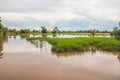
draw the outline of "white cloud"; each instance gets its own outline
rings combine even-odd
[[[35,19],[39,21],[45,21],[51,23],[49,24],[53,24],[60,20],[71,20],[78,17],[79,16],[72,13],[64,12],[47,13],[45,12],[39,12],[37,13],[0,13],[0,14],[2,17],[3,18],[8,21],[20,21],[18,20],[22,21],[20,20],[25,21],[30,19],[27,18],[29,18],[32,19],[30,18]]]
[[[42,22],[47,22],[51,24],[51,25],[60,22],[58,21],[62,21],[79,20],[85,20],[91,22],[96,22],[91,20],[95,19],[97,20],[116,21],[120,21],[120,4],[119,6],[120,0],[113,0],[115,1],[109,0],[1,0],[0,7],[0,16],[4,19],[8,21],[16,21],[20,20],[25,21],[30,21],[28,20],[33,19]]]
[[[118,20],[119,17],[120,19],[119,13],[120,15],[120,6],[114,6],[120,2],[119,0],[114,0],[113,6],[111,3],[112,3],[111,0],[104,1],[102,0],[91,0],[89,3],[89,0],[56,0],[50,0],[52,1],[46,0],[36,0],[32,1],[26,0],[25,1],[21,0],[10,0],[12,1],[6,0],[2,0],[0,5],[1,7],[1,12],[3,9],[3,11],[7,10],[12,13],[7,13],[7,14],[4,12],[4,15],[9,15],[13,14],[12,18],[14,16],[15,16],[19,19],[21,16],[22,18],[22,19],[27,16],[28,17],[33,17],[41,21],[40,17],[44,21],[49,20],[50,22],[52,18],[55,22],[55,20],[64,19],[69,20],[75,18],[81,18],[86,17],[86,18],[90,17],[94,17],[108,19],[108,20],[113,18],[114,19]],[[7,6],[5,5],[6,3],[7,5]]]
[[[6,13],[0,13],[0,16],[4,19],[11,22],[22,20],[22,21],[26,21],[28,19],[26,19],[24,14],[18,13],[10,13],[6,12],[8,13],[4,12]]]

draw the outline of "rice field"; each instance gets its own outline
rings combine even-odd
[[[53,45],[52,47],[52,51],[57,52],[70,52],[85,51],[93,51],[97,50],[108,51],[120,51],[120,41],[116,40],[113,38],[100,38],[92,37],[90,38],[47,38],[46,40]]]

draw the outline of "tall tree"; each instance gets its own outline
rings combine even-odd
[[[54,33],[58,33],[59,31],[58,27],[54,27],[53,32]]]
[[[2,21],[0,16],[0,18],[0,24]]]
[[[41,32],[43,33],[47,33],[47,28],[46,30],[45,26],[41,26],[41,30],[42,28]]]
[[[2,21],[0,16],[0,34],[1,34],[5,36],[7,34],[8,30],[9,29],[5,27],[2,25]]]
[[[95,35],[96,30],[94,29],[92,30],[90,30],[92,37],[96,36]]]
[[[7,27],[3,27],[2,31],[4,36],[6,36],[8,32],[8,28]]]
[[[113,27],[113,32],[112,32],[114,35],[116,39],[120,40],[120,27],[116,27],[114,29]],[[120,22],[119,25],[120,26]]]
[[[0,33],[1,35],[3,26],[1,22],[2,22],[1,17],[0,18]]]

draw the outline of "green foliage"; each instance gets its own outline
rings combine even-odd
[[[19,30],[18,32],[15,28],[13,29],[9,29],[9,34],[10,34],[14,35],[19,34]]]
[[[41,33],[37,30],[33,30],[32,33]]]
[[[0,36],[1,34],[5,36],[7,34],[8,30],[8,28],[3,26],[1,22],[2,22],[1,17],[0,18]]]
[[[1,19],[0,19],[0,34],[2,34],[2,28],[3,28],[3,26],[1,22]],[[1,18],[1,17],[0,17]]]
[[[0,34],[1,34],[5,36],[8,32],[8,28],[6,27],[0,26]]]
[[[8,31],[8,28],[7,27],[3,27],[2,30],[4,36],[7,35]]]
[[[54,33],[58,33],[59,31],[58,27],[54,27],[53,31],[51,32]]]
[[[43,33],[47,33],[47,30],[44,25],[43,27],[42,25],[41,30],[42,28],[41,32]]]
[[[3,27],[1,23],[0,24],[0,34],[2,34],[2,29]]]
[[[113,34],[114,34],[116,39],[120,40],[120,28],[116,27],[114,28],[113,29]]]
[[[0,28],[1,30],[3,26],[0,22]]]
[[[52,51],[57,52],[69,52],[84,51],[89,51],[89,50],[93,51],[97,50],[110,51],[120,51],[120,41],[114,40],[116,39],[108,38],[110,39],[106,38],[69,38],[71,39],[65,38],[62,39],[58,38],[53,38],[55,39],[48,38],[47,41],[51,43],[53,45],[52,50]]]
[[[30,33],[30,29],[21,29],[20,32],[20,34],[25,34]]]

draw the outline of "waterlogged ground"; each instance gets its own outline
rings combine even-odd
[[[37,38],[42,37],[55,38],[74,38],[81,37],[79,38],[86,37],[91,37],[91,35],[86,35],[88,34],[84,35],[86,34],[80,34],[76,35],[72,34],[60,34],[54,35],[56,34],[52,35],[31,35],[28,37],[34,38],[32,37]],[[96,35],[93,37],[105,37],[110,38],[112,36],[108,35]]]
[[[16,36],[18,37],[0,38],[0,39],[4,39],[0,42],[0,80],[120,80],[120,53],[104,52],[99,51],[95,52],[86,52],[68,53],[52,53],[51,50],[51,45],[47,42],[43,41],[41,42],[37,40],[31,41],[31,42],[26,40],[25,38],[21,38],[20,36]]]

